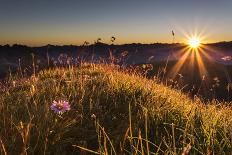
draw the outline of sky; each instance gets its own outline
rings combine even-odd
[[[86,41],[92,43],[98,38],[102,38],[102,42],[109,43],[111,36],[116,36],[115,44],[134,43],[150,43],[163,42],[172,43],[173,40],[171,31],[175,31],[175,37],[174,42],[184,42],[188,37],[197,36],[204,42],[232,41],[232,0],[81,0],[0,0],[0,44],[22,44],[36,46],[51,44],[62,45],[79,45]]]

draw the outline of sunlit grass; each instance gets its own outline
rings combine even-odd
[[[180,91],[171,89],[168,87],[158,83],[154,80],[149,80],[133,72],[129,72],[114,65],[98,64],[80,64],[80,67],[58,68],[45,70],[30,78],[21,79],[16,77],[9,79],[4,91],[0,91],[0,147],[1,153],[16,154],[20,153],[25,154],[83,154],[87,152],[95,154],[180,154],[189,149],[191,154],[230,154],[232,150],[231,140],[232,128],[232,109],[216,101],[205,103],[201,102],[197,97],[193,100]],[[61,99],[69,102],[71,109],[59,116],[51,110],[50,107],[54,100],[61,100]]]

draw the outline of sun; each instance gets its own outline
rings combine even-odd
[[[198,48],[199,47],[201,43],[199,39],[197,38],[191,38],[188,43],[191,48]]]

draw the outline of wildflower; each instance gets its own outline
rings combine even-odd
[[[58,102],[54,101],[53,102],[51,106],[51,109],[56,113],[61,114],[65,112],[66,111],[70,110],[70,105],[67,101],[59,100]]]

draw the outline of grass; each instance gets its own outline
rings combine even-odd
[[[11,77],[5,83],[1,83],[0,98],[0,154],[115,154],[189,154],[206,154],[232,154],[232,110],[228,103],[220,103],[215,100],[204,104],[198,97],[193,100],[179,90],[175,90],[168,87],[157,82],[156,79],[150,80],[138,74],[126,70],[114,65],[82,63],[79,67],[60,68],[58,67],[41,71],[35,75],[28,78]],[[61,115],[55,114],[50,108],[52,101],[60,99],[66,99],[71,105],[71,110]]]

